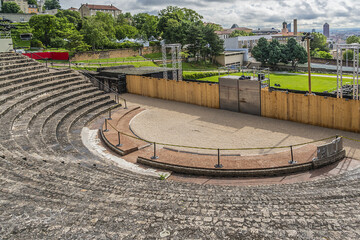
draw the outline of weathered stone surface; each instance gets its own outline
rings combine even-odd
[[[119,168],[82,150],[80,141],[73,145],[78,139],[76,131],[93,117],[90,113],[102,112],[86,106],[92,100],[83,100],[66,107],[68,92],[54,97],[43,95],[46,91],[64,91],[67,87],[51,90],[59,84],[55,77],[52,81],[34,82],[27,86],[27,91],[21,93],[21,88],[8,89],[0,95],[0,155],[5,157],[0,157],[0,239],[162,239],[203,239],[359,239],[360,193],[360,169],[349,171],[343,174],[310,182],[290,184],[245,187],[204,185],[156,180],[132,173]],[[0,67],[4,61],[24,59],[20,55],[0,53]],[[82,78],[61,83],[70,86]],[[0,84],[7,79],[1,75]],[[89,106],[100,106],[92,102]],[[15,79],[24,77],[12,75]]]

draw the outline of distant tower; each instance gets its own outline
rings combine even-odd
[[[291,32],[291,23],[288,23],[287,26],[288,31]]]
[[[282,27],[283,25],[282,29],[287,29],[287,24],[284,20]]]
[[[293,30],[295,37],[297,34],[297,19],[294,19],[293,22],[293,29],[295,30]]]
[[[323,33],[328,39],[330,36],[329,24],[327,23],[326,22],[323,26]]]

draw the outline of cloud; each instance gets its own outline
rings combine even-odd
[[[130,12],[134,14],[141,12],[146,12],[154,14],[170,5],[189,8],[195,10],[204,17],[204,21],[218,23],[225,27],[229,27],[234,23],[243,26],[252,28],[263,27],[270,27],[281,28],[282,21],[286,20],[288,22],[292,21],[294,18],[298,18],[299,31],[302,28],[321,28],[323,23],[328,22],[331,27],[357,27],[360,20],[360,2],[351,0],[254,0],[154,0],[93,0],[88,3],[97,4],[113,4],[125,12]],[[78,0],[60,0],[61,6],[65,9],[71,7],[75,7],[79,8],[82,2]]]

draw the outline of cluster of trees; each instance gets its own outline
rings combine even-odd
[[[38,45],[42,44],[48,47],[66,48],[72,51],[84,51],[90,49],[110,49],[133,46],[140,47],[135,44],[131,45],[128,43],[116,43],[116,40],[127,38],[139,38],[144,40],[165,39],[166,43],[180,43],[184,46],[187,46],[188,55],[200,58],[206,58],[215,56],[219,54],[223,51],[223,42],[214,32],[217,26],[212,24],[204,24],[201,20],[203,17],[191,9],[175,7],[170,6],[160,11],[157,17],[146,13],[140,13],[133,16],[129,13],[120,14],[115,20],[111,14],[99,12],[93,16],[85,18],[81,18],[78,12],[66,10],[58,12],[55,16],[47,15],[37,15],[32,17],[29,22],[34,38],[33,45]]]
[[[360,43],[360,37],[358,36],[352,35],[354,36],[351,36],[346,39],[346,43],[349,44],[356,43]]]
[[[246,36],[254,36],[255,34],[251,32],[250,33],[243,31],[239,30],[235,30],[229,35],[230,39],[231,37]]]
[[[312,33],[311,35],[313,36],[313,40],[310,41],[310,53],[312,57],[328,59],[332,59],[333,58],[331,54],[329,53],[330,51],[330,49],[329,49],[326,36],[320,33]]]
[[[269,43],[265,38],[260,38],[257,45],[251,51],[252,55],[255,59],[263,64],[268,64],[275,65],[280,62],[286,64],[290,62],[294,68],[299,64],[307,63],[307,53],[303,47],[298,44],[294,38],[289,39],[286,44],[280,44],[278,40],[274,39]]]
[[[22,13],[22,12],[19,6],[14,2],[3,2],[1,12],[4,13]],[[60,9],[61,7],[59,1],[60,0],[46,0],[44,4],[44,8],[48,10],[55,9]],[[29,0],[27,1],[29,5],[34,5],[38,6],[37,1],[35,0]],[[38,9],[41,10],[43,9]]]

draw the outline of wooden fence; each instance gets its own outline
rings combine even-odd
[[[150,97],[176,101],[181,102],[203,106],[213,108],[219,108],[219,88],[218,84],[201,83],[193,82],[179,81],[169,80],[147,77],[127,75],[126,79],[127,87],[128,92],[131,93]]]
[[[266,89],[262,89],[261,94],[261,116],[298,122],[331,128],[334,128],[347,131],[360,132],[360,101],[318,96],[306,96],[302,94],[289,93],[277,91],[270,92]]]

